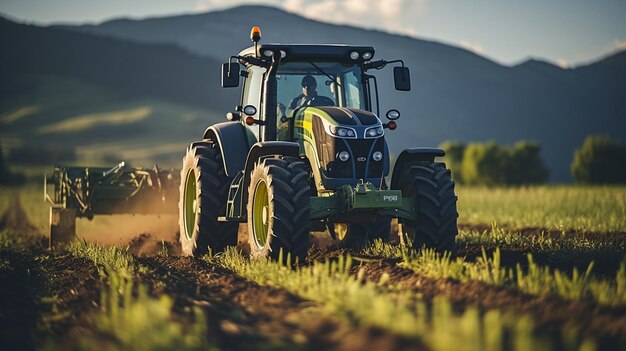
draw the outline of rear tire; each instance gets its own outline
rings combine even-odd
[[[220,150],[218,145],[207,140],[191,143],[183,160],[183,166],[181,172],[181,180],[179,210],[179,223],[180,231],[179,240],[181,244],[182,254],[189,256],[200,256],[207,253],[209,246],[213,253],[223,251],[228,245],[236,245],[238,223],[221,222],[217,220],[219,216],[224,215],[231,178],[226,176]]]
[[[409,164],[405,167],[400,177],[400,189],[405,197],[413,197],[418,221],[400,220],[400,238],[403,243],[408,238],[412,243],[412,247],[417,250],[423,247],[433,248],[440,252],[447,251],[454,253],[456,249],[455,238],[458,233],[457,223],[458,213],[456,207],[457,197],[454,191],[454,183],[451,178],[451,172],[446,168],[444,163],[417,162]]]
[[[252,171],[250,183],[247,209],[249,241],[251,256],[278,258],[282,249],[284,262],[290,252],[291,262],[305,263],[306,257],[310,240],[309,232],[310,226],[309,174],[306,169],[305,163],[296,158],[286,157],[267,158],[259,162]]]

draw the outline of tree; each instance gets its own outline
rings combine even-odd
[[[452,176],[455,181],[461,183],[463,182],[462,171],[461,169],[463,157],[464,152],[467,145],[465,143],[453,141],[446,141],[440,145],[441,150],[442,149],[446,151],[445,161],[447,166],[452,172]]]
[[[512,148],[508,148],[508,156],[506,160],[505,173],[506,183],[511,185],[532,184],[544,183],[548,178],[549,172],[540,155],[541,148],[537,143],[529,141],[518,141]]]
[[[572,176],[577,183],[586,184],[605,184],[626,183],[626,148],[618,141],[608,136],[596,135],[586,137],[581,149],[575,150],[574,159],[571,166]]]
[[[490,186],[504,184],[506,179],[504,170],[506,163],[506,151],[493,141],[482,144],[474,143],[468,144],[464,151],[461,169],[464,181],[469,184],[480,185],[486,185]]]

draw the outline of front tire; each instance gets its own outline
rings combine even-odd
[[[428,248],[433,248],[440,252],[447,251],[454,253],[456,249],[455,238],[458,233],[457,223],[458,213],[456,207],[457,197],[454,191],[454,182],[451,178],[451,172],[446,168],[444,163],[416,162],[408,165],[404,168],[400,178],[400,189],[405,197],[412,197],[415,205],[417,220],[411,221],[404,219],[400,220],[401,234],[400,238],[402,243],[406,239],[410,240],[414,249],[419,250],[424,246]]]
[[[249,241],[251,256],[278,258],[283,251],[283,261],[290,254],[292,263],[296,260],[301,263],[305,262],[310,239],[309,235],[310,227],[309,175],[303,162],[295,158],[284,157],[280,158],[266,158],[259,162],[253,170],[251,175],[247,210]]]
[[[208,141],[199,141],[191,144],[183,160],[183,166],[181,172],[181,180],[179,210],[180,241],[183,254],[189,256],[200,256],[208,252],[209,246],[213,253],[223,251],[228,245],[236,245],[238,223],[218,222],[218,217],[224,214],[231,180],[225,173],[221,153],[218,145]]]

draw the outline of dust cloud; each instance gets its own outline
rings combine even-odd
[[[93,220],[83,219],[77,219],[76,230],[77,237],[91,243],[98,243],[105,246],[129,247],[133,254],[140,256],[146,256],[154,254],[165,247],[169,254],[178,254],[178,215],[96,215]]]

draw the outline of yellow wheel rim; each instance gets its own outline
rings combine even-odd
[[[334,227],[335,234],[338,240],[341,241],[345,239],[348,231],[348,224],[344,223],[336,223],[335,222]]]
[[[268,237],[269,219],[270,216],[269,211],[269,202],[267,185],[264,180],[259,180],[255,186],[252,208],[252,226],[256,243],[259,247],[263,247],[266,245]]]
[[[197,202],[196,183],[195,174],[192,168],[187,173],[185,182],[184,195],[183,208],[185,232],[186,237],[190,240],[192,239],[193,232],[195,228],[195,224],[197,209]]]

